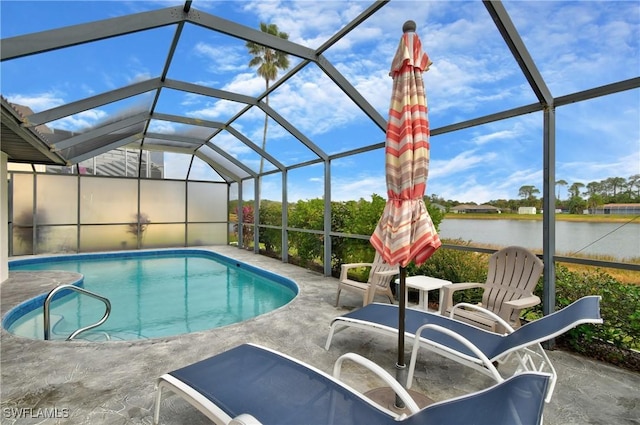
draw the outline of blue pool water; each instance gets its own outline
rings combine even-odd
[[[77,338],[97,341],[114,340],[130,340],[162,337],[199,331],[223,326],[247,320],[278,308],[290,302],[298,293],[297,285],[293,281],[263,270],[205,250],[160,250],[97,254],[87,254],[14,260],[9,263],[10,271],[61,270],[81,273],[85,277],[75,284],[109,299],[112,307],[109,319],[101,326],[83,333]],[[100,301],[77,292],[65,293],[51,302],[51,315],[52,339],[64,340],[76,329],[96,322],[104,315],[105,305]],[[43,339],[43,305],[45,294],[13,308],[3,320],[3,326],[11,333],[30,338]]]

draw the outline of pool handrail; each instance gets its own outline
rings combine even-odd
[[[107,320],[111,311],[111,304],[108,298],[102,296],[77,286],[70,284],[65,284],[58,286],[49,292],[44,302],[43,308],[44,310],[44,340],[49,340],[51,331],[50,308],[50,303],[54,295],[59,292],[66,289],[81,293],[102,301],[106,305],[105,313],[99,321],[93,324],[78,329],[69,335],[66,340],[69,341],[73,339],[81,333],[99,326]]]

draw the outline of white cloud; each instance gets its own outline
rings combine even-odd
[[[480,165],[490,163],[496,159],[497,155],[495,152],[485,152],[478,150],[469,150],[460,153],[453,157],[448,159],[441,159],[435,160],[431,157],[429,168],[429,179],[446,177],[452,175],[464,173]]]
[[[513,130],[504,130],[498,131],[493,133],[481,135],[474,137],[473,142],[477,145],[481,145],[498,140],[511,140],[518,136],[517,132]]]
[[[7,94],[6,97],[10,102],[20,105],[29,106],[34,112],[38,112],[56,107],[65,103],[64,97],[65,93],[43,92],[44,93],[32,94]]]
[[[231,81],[223,86],[223,90],[255,96],[264,92],[266,87],[265,80],[254,72],[244,72],[235,75]]]
[[[47,124],[52,128],[80,132],[95,127],[100,122],[109,116],[105,111],[98,109],[91,109]]]
[[[177,123],[161,120],[152,120],[149,126],[149,132],[168,134],[172,134],[176,133],[176,129]]]
[[[227,73],[234,72],[232,73],[240,72],[248,68],[248,60],[246,52],[246,48],[233,45],[232,46],[224,45],[213,45],[203,42],[198,42],[193,48],[196,55],[205,57],[209,64],[207,70],[214,74]]]
[[[234,157],[238,158],[253,152],[248,146],[241,142],[233,135],[225,131],[224,130],[221,134],[214,139],[213,143]]]
[[[202,106],[198,109],[191,109],[186,112],[187,115],[197,118],[200,118],[212,121],[216,121],[221,120],[226,122],[233,115],[242,109],[245,105],[236,102],[225,100],[219,100],[211,99],[211,102],[203,105],[189,103],[189,98],[186,98],[185,106]]]
[[[291,2],[269,1],[259,1],[245,3],[244,10],[256,14],[260,21],[278,25],[279,29],[289,34],[289,40],[311,48],[317,48],[346,24],[357,14],[369,5],[363,2],[331,1],[309,1]]]

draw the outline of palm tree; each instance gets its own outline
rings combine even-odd
[[[253,56],[249,63],[249,67],[257,67],[257,75],[265,79],[266,87],[266,91],[268,91],[270,82],[276,79],[279,70],[286,70],[289,66],[288,54],[250,41],[246,42],[249,53]],[[260,27],[261,31],[270,35],[284,39],[288,39],[288,34],[284,32],[280,32],[276,24],[268,24],[261,22]],[[268,115],[265,114],[262,145],[262,150],[265,150],[266,144],[268,121]],[[259,173],[259,180],[263,172],[264,162],[264,157],[261,155]],[[267,93],[265,101],[268,106],[269,98]]]
[[[561,179],[555,182],[556,187],[557,186],[567,186],[568,184],[569,183],[565,180]],[[560,200],[560,191],[558,188],[557,199]]]
[[[569,187],[568,191],[571,196],[571,198],[576,198],[580,197],[580,190],[586,186],[583,183],[579,182],[575,182]]]

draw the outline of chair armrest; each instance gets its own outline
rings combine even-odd
[[[459,303],[452,307],[449,318],[454,319],[455,310],[461,308],[470,309],[475,310],[483,314],[488,316],[497,322],[504,327],[507,333],[512,333],[514,330],[512,326],[508,323],[501,317],[493,312],[479,305],[467,303]]]
[[[461,283],[454,283],[445,285],[441,288],[442,294],[443,303],[440,307],[440,314],[446,315],[446,311],[450,310],[453,306],[453,293],[456,291],[476,288],[480,288],[484,287],[484,283],[468,282],[463,282]]]
[[[499,383],[504,380],[496,368],[491,361],[479,348],[466,338],[455,332],[441,326],[433,324],[425,324],[418,328],[415,334],[407,380],[406,388],[410,389],[412,384],[418,350],[421,344],[426,340],[430,341],[433,345],[438,347],[442,350],[451,353],[457,357],[462,357],[460,352],[453,349],[446,345],[441,344],[422,336],[422,333],[427,329],[434,332],[444,334],[452,338],[462,344],[473,352],[479,362],[481,362],[494,379]]]
[[[459,283],[453,283],[445,285],[441,288],[454,292],[460,290],[470,289],[475,288],[483,287],[485,284],[481,283],[469,282],[463,282]]]
[[[371,263],[349,263],[345,264],[342,264],[341,267],[340,279],[341,281],[348,278],[348,270],[355,268],[367,267],[371,267],[374,265]]]
[[[518,299],[502,303],[505,305],[518,310],[525,308],[532,307],[541,303],[541,299],[537,296],[533,295],[528,297]]]
[[[404,403],[409,410],[411,414],[418,412],[420,409],[413,399],[401,384],[385,370],[375,363],[355,353],[347,353],[337,358],[333,371],[333,377],[339,380],[340,379],[341,367],[344,360],[350,360],[368,369],[385,382],[390,387],[391,387]],[[387,410],[388,406],[381,406]]]

